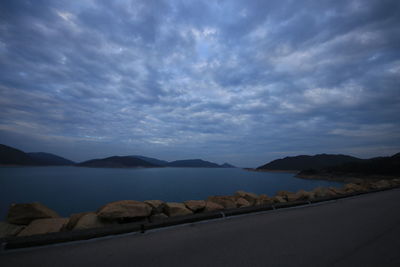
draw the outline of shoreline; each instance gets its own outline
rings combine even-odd
[[[106,236],[110,234],[107,229],[115,229],[111,232],[120,231],[132,232],[134,228],[142,231],[146,225],[156,228],[203,220],[216,217],[238,215],[247,213],[302,205],[367,193],[400,187],[400,178],[388,180],[360,180],[345,184],[340,187],[317,187],[310,191],[301,190],[293,192],[283,190],[270,197],[265,194],[258,194],[242,191],[238,191],[232,195],[215,195],[203,200],[189,200],[181,202],[165,202],[161,200],[147,200],[143,201],[127,200],[114,201],[106,204],[94,211],[76,213],[64,218],[60,217],[57,212],[38,202],[14,204],[10,206],[6,221],[0,223],[0,243],[12,241],[17,243],[32,239],[40,238],[53,235],[59,235],[66,239],[76,236],[81,236],[82,231],[94,232],[98,235]]]
[[[259,172],[263,172],[280,173],[293,173],[295,174],[301,172],[298,170],[272,170],[264,169],[248,168],[243,168],[243,170],[250,171]]]

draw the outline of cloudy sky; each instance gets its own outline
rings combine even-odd
[[[278,157],[301,154],[342,153],[363,157],[389,155],[400,151],[400,0],[370,0],[301,1],[295,0],[205,1],[129,1],[96,1],[2,0],[0,4],[0,142],[23,150],[52,152],[77,161],[103,156],[140,154],[168,160],[200,158],[221,163],[226,161],[239,166],[257,166]]]

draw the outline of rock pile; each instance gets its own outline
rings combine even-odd
[[[217,211],[221,210],[279,203],[302,201],[307,201],[315,199],[332,197],[360,192],[367,192],[373,190],[385,189],[400,186],[400,179],[372,181],[357,180],[352,183],[345,184],[342,188],[328,187],[317,187],[313,191],[309,192],[302,190],[297,192],[279,191],[275,196],[271,197],[264,194],[259,195],[252,193],[242,191],[238,191],[232,196],[211,196],[204,200],[189,200],[182,203],[172,202],[164,202],[160,200],[148,200],[143,202],[131,200],[125,200],[108,203],[95,212],[85,212],[73,214],[68,218],[61,218],[56,212],[37,202],[20,204],[12,204],[9,209],[7,217],[7,222],[0,222],[0,238],[15,236],[26,236],[56,232],[97,228],[129,222],[151,222],[177,216],[182,216],[205,212]]]

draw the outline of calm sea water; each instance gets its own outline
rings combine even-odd
[[[318,186],[337,186],[341,183],[318,180],[307,180],[295,178],[293,174],[283,173],[252,172],[239,169],[197,168],[166,168],[132,169],[91,168],[73,167],[0,167],[0,220],[4,219],[8,208],[11,203],[20,203],[38,201],[55,210],[64,217],[73,213],[85,211],[93,211],[105,204],[112,201],[128,199],[139,200],[158,199],[166,201],[182,201],[192,199],[205,199],[211,195],[232,195],[237,189],[261,194],[273,195],[280,190],[296,191],[300,189],[310,190]]]

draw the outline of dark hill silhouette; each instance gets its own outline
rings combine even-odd
[[[0,164],[3,165],[37,165],[33,158],[32,159],[29,155],[22,151],[2,144],[0,144]]]
[[[10,165],[33,166],[38,166],[73,165],[74,162],[54,154],[46,153],[43,152],[27,153],[12,147],[0,144],[0,165]]]
[[[167,165],[170,167],[197,167],[216,168],[220,168],[221,166],[215,163],[210,162],[199,159],[190,159],[186,160],[179,160],[171,162]]]
[[[75,166],[88,167],[98,167],[115,168],[136,167],[162,167],[159,165],[153,164],[148,162],[141,159],[130,156],[114,156],[106,158],[89,160],[78,164]]]
[[[363,160],[361,161],[344,163],[339,165],[327,167],[322,170],[322,172],[342,174],[350,174],[373,175],[400,175],[400,153],[395,154],[395,155],[387,157],[379,157]]]
[[[169,162],[167,161],[162,160],[154,158],[138,155],[133,155],[130,157],[138,158],[153,164],[160,166],[167,166]]]
[[[228,163],[224,163],[220,165],[222,168],[237,168],[237,167]]]
[[[318,154],[313,156],[303,155],[291,157],[287,157],[280,159],[274,160],[264,165],[257,168],[259,170],[288,170],[292,171],[295,170],[320,169],[345,163],[352,162],[358,162],[363,160],[355,157],[344,155],[322,154]]]
[[[30,157],[39,165],[73,165],[76,163],[72,161],[56,155],[50,153],[40,152],[34,152],[30,153],[25,153]]]

